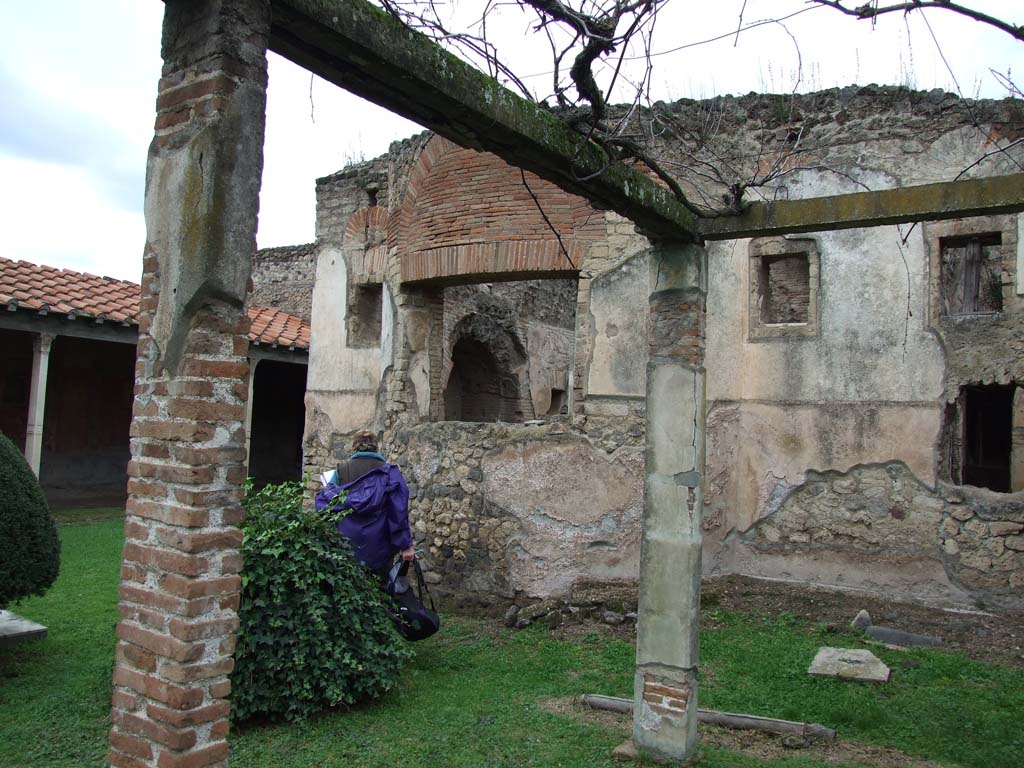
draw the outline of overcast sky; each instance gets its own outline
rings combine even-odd
[[[0,256],[138,281],[145,233],[142,211],[146,151],[152,132],[156,86],[160,69],[159,43],[163,4],[158,0],[0,0]],[[699,98],[726,93],[806,91],[873,82],[962,91],[967,96],[1003,97],[1007,94],[988,69],[1012,73],[1024,85],[1024,45],[981,24],[946,13],[912,14],[908,19],[894,13],[872,24],[845,18],[827,9],[809,10],[779,24],[764,24],[735,35],[742,7],[744,24],[806,10],[805,0],[672,0],[656,27],[653,49],[657,52],[652,87],[655,98]],[[335,88],[271,54],[265,157],[258,238],[260,247],[311,242],[314,238],[314,180],[354,161],[385,153],[390,142],[421,130],[418,126]],[[542,42],[530,32],[526,15],[510,11],[503,21],[502,53],[522,63],[527,83],[540,97],[550,90]],[[980,0],[970,5],[1024,24],[1024,4],[1019,0]],[[667,53],[673,49],[721,35],[723,40]],[[460,9],[481,7],[480,0],[459,0]],[[937,39],[949,68],[938,55]]]

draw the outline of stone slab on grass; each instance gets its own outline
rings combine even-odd
[[[8,611],[0,610],[0,646],[9,646],[26,640],[39,639],[46,637],[48,631],[46,627],[35,622],[26,619]]]
[[[942,639],[935,636],[917,634],[881,626],[870,626],[865,629],[867,635],[881,642],[897,646],[919,646],[930,647],[942,645]]]
[[[807,671],[812,675],[834,677],[845,680],[872,682],[888,682],[890,669],[871,652],[863,649],[849,649],[829,647],[821,647]]]

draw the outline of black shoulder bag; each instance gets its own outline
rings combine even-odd
[[[412,562],[415,575],[415,586],[411,584],[408,575],[410,561],[402,560],[395,564],[390,571],[386,589],[391,601],[389,612],[399,634],[407,640],[416,641],[429,637],[439,630],[440,620],[426,585],[420,563],[415,558]],[[425,605],[429,600],[429,608]]]

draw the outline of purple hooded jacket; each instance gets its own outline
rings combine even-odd
[[[392,464],[385,464],[367,472],[352,482],[341,486],[329,484],[315,495],[316,510],[324,510],[340,491],[347,490],[348,495],[342,507],[351,510],[335,527],[352,542],[354,554],[371,569],[379,570],[390,565],[394,555],[413,545],[408,516],[409,489],[399,468]]]

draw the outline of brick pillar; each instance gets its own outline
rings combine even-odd
[[[146,197],[147,244],[145,249],[127,508],[112,702],[109,763],[121,767],[195,768],[226,765],[230,681],[239,601],[241,486],[245,478],[245,417],[248,392],[247,321],[243,309],[255,239],[264,127],[269,0],[166,0],[163,39],[164,70],[159,86],[155,136],[149,151]]]
[[[697,682],[702,532],[703,477],[705,469],[705,373],[704,368],[707,255],[701,246],[660,241],[650,254],[651,283],[646,404],[646,472],[637,639],[633,742],[641,752],[677,760],[693,759],[697,734]]]

